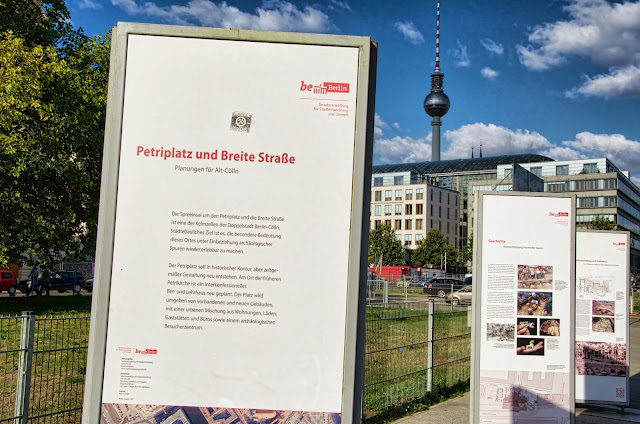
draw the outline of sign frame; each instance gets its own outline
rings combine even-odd
[[[538,198],[562,198],[569,199],[571,204],[570,237],[570,243],[571,247],[569,263],[570,276],[568,283],[570,304],[569,323],[570,332],[569,343],[572,354],[575,344],[575,256],[575,229],[576,197],[575,193],[517,192],[498,192],[478,191],[475,195],[475,207],[474,211],[475,229],[473,251],[473,264],[474,286],[472,304],[473,313],[472,317],[471,366],[471,391],[469,423],[474,424],[480,423],[480,375],[481,371],[480,362],[482,339],[482,318],[481,301],[484,288],[483,264],[483,232],[484,200],[486,196],[498,196]],[[570,424],[575,422],[575,380],[574,376],[575,366],[575,356],[571,354],[567,371],[569,375],[569,386]]]
[[[624,313],[625,325],[626,359],[626,389],[625,387],[626,398],[626,402],[615,402],[603,400],[581,399],[576,397],[575,402],[579,404],[590,405],[611,405],[625,407],[630,405],[629,390],[630,378],[629,374],[630,370],[630,357],[629,353],[630,349],[629,336],[630,338],[629,325],[630,307],[629,303],[630,277],[630,231],[599,230],[581,229],[576,230],[576,260],[578,260],[578,233],[587,234],[614,234],[620,236],[626,236],[626,251],[624,268],[625,272],[625,289],[626,297],[624,301],[625,309]],[[576,284],[579,277],[576,266]],[[578,293],[576,287],[575,296],[577,297]],[[576,373],[575,378],[579,375]]]
[[[96,285],[94,285],[82,423],[99,423],[101,411],[112,271],[121,141],[124,112],[125,78],[129,35],[140,35],[320,46],[352,47],[358,49],[357,85],[352,165],[348,271],[346,277],[346,298],[345,337],[341,407],[342,421],[347,424],[358,423],[360,419],[364,373],[364,327],[366,291],[359,288],[365,287],[368,242],[371,166],[372,161],[377,51],[377,44],[368,37],[294,33],[127,23],[120,22],[112,31],[111,66],[110,70],[102,171],[95,274]]]

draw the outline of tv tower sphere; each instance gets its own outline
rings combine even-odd
[[[425,97],[424,104],[424,109],[427,114],[432,117],[442,117],[447,113],[450,107],[450,101],[447,95],[443,92],[442,81],[444,74],[437,72],[431,75],[432,83],[431,92]]]

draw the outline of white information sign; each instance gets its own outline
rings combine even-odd
[[[340,422],[343,400],[346,332],[349,298],[347,281],[353,265],[350,256],[352,245],[352,215],[354,190],[363,182],[353,179],[357,161],[356,139],[360,49],[356,47],[128,34],[110,291],[100,418],[103,423],[174,422],[255,421],[278,418],[284,422]]]
[[[509,423],[524,421],[528,423],[567,423],[571,422],[573,407],[573,332],[572,323],[574,228],[574,198],[548,195],[504,195],[482,192],[479,196],[479,226],[477,230],[480,251],[475,260],[478,278],[474,278],[474,291],[476,312],[474,346],[474,361],[474,422]]]
[[[628,394],[628,360],[627,349],[628,345],[629,245],[629,232],[610,232],[580,231],[576,235],[576,341],[575,356],[576,366],[575,385],[577,402],[594,402],[627,405],[629,401]]]

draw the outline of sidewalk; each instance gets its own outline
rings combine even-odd
[[[576,424],[629,423],[640,423],[640,318],[631,317],[629,331],[629,368],[630,376],[629,389],[630,403],[629,408],[625,408],[625,414],[620,413],[620,408],[591,407],[585,408],[576,408]],[[452,399],[433,406],[429,410],[420,412],[397,420],[394,424],[461,424],[469,422],[469,416],[470,394],[468,393],[461,397]]]

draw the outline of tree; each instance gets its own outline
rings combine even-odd
[[[375,264],[380,257],[382,256],[383,265],[397,266],[404,264],[404,255],[401,241],[397,240],[395,236],[395,232],[390,225],[379,225],[378,228],[371,230],[369,236],[369,243],[368,260],[369,264]]]
[[[600,216],[596,216],[595,218],[588,227],[589,229],[598,230],[617,230],[617,225],[613,223],[607,218]]]
[[[412,262],[414,266],[429,267],[427,266],[439,267],[441,263],[444,267],[444,261],[446,256],[446,269],[451,271],[455,270],[457,263],[457,251],[454,247],[450,245],[445,237],[439,230],[434,228],[427,233],[426,238],[422,240],[412,254]]]
[[[96,231],[109,57],[109,36],[88,38],[79,31],[62,33],[68,13],[64,5],[56,4],[55,10],[45,8],[40,11],[46,16],[30,26],[32,3],[24,2],[25,12],[22,20],[16,18],[18,33],[5,26],[12,23],[0,18],[0,170],[0,264],[29,262],[37,257],[40,262],[52,264],[62,259],[89,253],[93,250]],[[0,11],[9,5],[23,2],[0,2]],[[43,25],[51,31],[42,31]]]
[[[460,252],[461,259],[465,264],[473,261],[473,233],[471,233],[466,244],[462,249]]]

